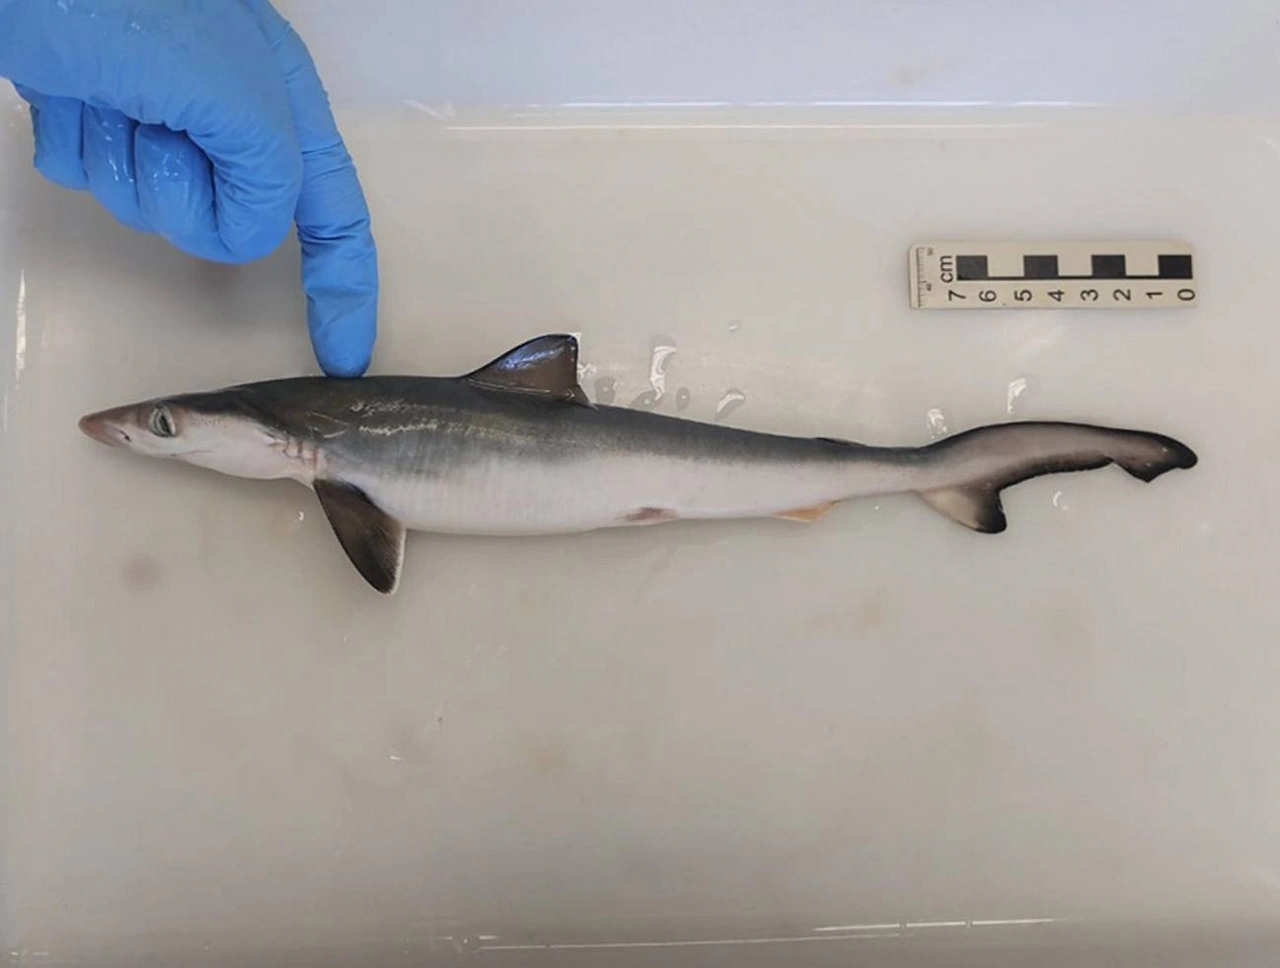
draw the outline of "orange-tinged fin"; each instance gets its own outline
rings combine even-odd
[[[795,509],[777,513],[774,517],[785,520],[809,523],[816,521],[832,509],[838,502],[832,501],[809,507]]]

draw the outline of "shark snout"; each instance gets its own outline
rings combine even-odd
[[[130,436],[120,425],[112,420],[113,412],[109,411],[104,411],[83,416],[79,421],[79,427],[81,431],[91,438],[105,444],[113,446],[122,446],[130,442]]]

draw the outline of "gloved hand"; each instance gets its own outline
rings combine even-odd
[[[10,78],[31,107],[35,138],[35,165],[47,178],[70,189],[86,189],[125,226],[158,233],[181,250],[206,259],[234,263],[252,261],[275,250],[295,221],[302,252],[302,280],[313,347],[323,371],[336,376],[358,376],[368,367],[376,330],[377,267],[366,202],[310,55],[299,37],[267,0],[0,0],[0,76]]]

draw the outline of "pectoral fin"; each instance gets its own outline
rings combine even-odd
[[[358,488],[338,481],[315,480],[314,490],[339,541],[354,566],[372,587],[383,594],[392,594],[397,587],[404,556],[405,530],[402,524],[381,510]]]

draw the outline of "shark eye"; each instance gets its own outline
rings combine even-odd
[[[154,408],[149,418],[149,427],[152,433],[159,437],[168,438],[175,436],[176,431],[172,416],[167,407],[161,405]]]

